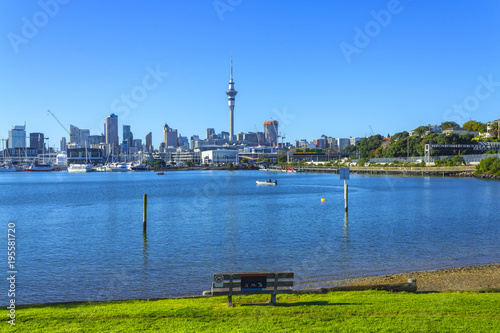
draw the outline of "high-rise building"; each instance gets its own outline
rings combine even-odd
[[[341,151],[347,147],[351,144],[351,140],[348,138],[337,138],[337,146],[340,151]]]
[[[146,135],[145,139],[146,145],[146,149],[145,147],[146,152],[151,152],[153,151],[152,142],[152,132],[150,132]]]
[[[67,147],[67,145],[66,147],[67,142],[65,137],[61,137],[60,142],[60,151],[66,151]]]
[[[232,55],[231,55],[230,76],[229,84],[229,88],[226,92],[226,93],[228,97],[228,103],[230,114],[230,130],[229,132],[230,140],[234,140],[234,115],[235,97],[237,93],[237,92],[234,88],[233,74],[232,63]]]
[[[90,147],[89,140],[90,134],[90,130],[88,129],[81,129],[80,132],[80,143],[81,147],[85,147],[89,148]]]
[[[213,128],[207,128],[206,133],[206,140],[213,140],[215,135],[215,129]]]
[[[26,129],[25,125],[21,126],[17,125],[12,127],[12,129],[8,131],[8,148],[26,148]]]
[[[189,150],[189,142],[188,138],[179,134],[178,141],[178,146],[184,148],[184,149]]]
[[[70,143],[73,143],[79,145],[77,146],[81,146],[80,141],[80,137],[81,137],[80,133],[80,129],[76,126],[70,124]]]
[[[198,147],[198,141],[200,141],[200,139],[198,135],[194,135],[190,137],[191,145],[191,149],[194,149]]]
[[[126,141],[130,143],[131,141],[131,137],[130,125],[123,125],[123,134],[122,139],[124,143]]]
[[[128,152],[128,148],[132,146],[132,141],[131,136],[130,125],[123,125],[122,138],[122,152],[125,154],[129,153]]]
[[[244,135],[243,139],[249,144],[253,145],[257,145],[259,142],[259,138],[257,133],[247,132],[249,133],[244,134]]]
[[[350,145],[356,145],[357,142],[361,141],[362,138],[358,137],[351,137],[349,138],[350,142]]]
[[[76,144],[80,147],[90,147],[89,142],[90,130],[86,129],[81,129],[76,126],[72,125],[70,125],[70,142],[74,144]]]
[[[138,147],[140,151],[141,150],[143,149],[142,146],[142,139],[133,139],[133,145],[134,147]]]
[[[119,147],[118,124],[118,116],[114,114],[109,115],[111,116],[106,117],[105,122],[105,130],[106,144],[110,145],[112,154],[116,154],[117,151],[118,152]]]
[[[91,145],[95,145],[104,144],[106,140],[105,139],[105,135],[103,134],[99,135],[90,135],[88,138],[89,148]]]
[[[30,144],[29,148],[37,149],[39,153],[42,153],[44,150],[44,134],[42,133],[30,133]]]
[[[163,141],[165,144],[166,149],[167,148],[169,147],[178,148],[177,131],[171,128],[166,124],[165,123],[163,130]]]
[[[264,125],[264,135],[265,139],[270,146],[277,146],[278,140],[278,121],[274,120],[270,120],[272,121],[265,121],[263,125]]]

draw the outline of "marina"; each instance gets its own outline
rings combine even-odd
[[[281,173],[261,171],[193,171],[189,172],[169,172],[168,176],[158,177],[155,172],[93,172],[80,175],[63,172],[0,173],[1,201],[0,212],[6,222],[16,225],[17,270],[21,282],[15,303],[23,304],[199,295],[210,286],[212,274],[218,271],[245,271],[274,270],[295,272],[296,289],[311,284],[317,286],[326,281],[353,277],[495,263],[500,259],[498,244],[500,233],[496,209],[500,188],[500,182],[470,178],[414,177],[351,175],[349,182],[349,216],[344,213],[344,187],[337,174],[317,173]],[[148,194],[147,229],[143,230],[143,194]],[[276,179],[280,186],[256,186],[256,179]],[[0,300],[5,305],[9,301],[4,294]]]

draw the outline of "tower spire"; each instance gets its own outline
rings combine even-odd
[[[228,103],[230,114],[230,141],[233,141],[234,137],[234,113],[235,97],[237,93],[237,92],[234,88],[233,74],[232,57],[232,52],[231,50],[230,70],[230,74],[229,87],[226,93],[228,97]]]
[[[232,51],[231,49],[231,53],[230,68],[230,82],[233,82],[233,70],[232,55]]]

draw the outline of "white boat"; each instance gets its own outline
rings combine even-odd
[[[16,172],[17,170],[17,168],[12,165],[0,165],[0,172]]]
[[[275,186],[277,185],[277,180],[272,181],[268,180],[264,181],[256,181],[257,186],[258,185],[262,185]]]
[[[92,165],[90,164],[70,164],[68,168],[68,172],[74,173],[81,172],[91,172],[92,170]]]
[[[125,172],[130,171],[128,168],[127,163],[114,163],[110,165],[109,168],[112,172]]]
[[[25,169],[25,171],[44,172],[51,171],[55,170],[54,169],[50,163],[46,164],[41,164],[35,165],[33,164],[29,167]]]
[[[135,164],[131,163],[129,166],[129,169],[132,171],[148,171],[147,167],[142,164],[143,163]]]
[[[106,172],[111,171],[110,167],[108,166],[110,165],[98,165],[95,169],[95,171],[102,172]]]

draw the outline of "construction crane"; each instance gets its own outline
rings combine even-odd
[[[72,142],[72,133],[69,132],[66,128],[56,117],[49,109],[48,111],[53,117],[61,126],[68,134],[70,138],[70,145]]]
[[[374,136],[374,133],[372,128],[371,125],[369,125],[371,136]]]

